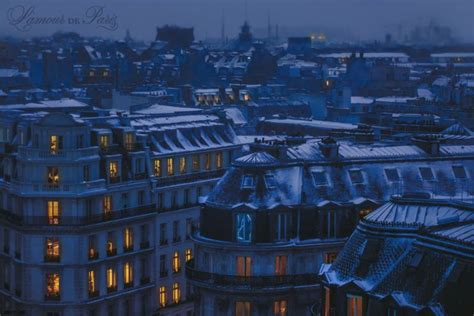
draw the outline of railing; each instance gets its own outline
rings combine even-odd
[[[61,258],[60,257],[59,255],[46,254],[44,257],[44,261],[46,262],[55,263],[59,263]]]
[[[197,172],[180,175],[158,177],[157,187],[169,186],[170,185],[177,184],[185,182],[200,180],[206,180],[223,177],[225,170],[223,169],[218,170],[209,171],[201,172]]]
[[[52,152],[51,150],[28,147],[18,147],[18,154],[20,158],[37,159],[63,159],[72,160],[99,154],[98,147],[82,148],[75,149],[59,150]]]
[[[202,282],[222,286],[244,287],[249,288],[260,288],[282,286],[292,286],[315,285],[319,283],[319,278],[317,273],[294,274],[288,275],[274,275],[246,276],[226,275],[201,271],[195,270],[194,267],[194,260],[190,260],[186,265],[186,277],[194,281]]]
[[[88,225],[101,223],[113,220],[123,219],[134,216],[149,214],[157,212],[154,204],[146,205],[114,211],[107,213],[88,216],[59,216],[56,222],[51,223],[49,216],[24,216],[12,213],[4,209],[0,209],[0,218],[16,225],[38,225],[61,226],[65,226]]]
[[[88,190],[95,189],[105,188],[106,183],[105,179],[97,179],[99,180],[81,182],[79,183],[64,183],[60,182],[56,184],[40,183],[26,183],[17,181],[13,181],[11,184],[13,189],[19,192],[30,193],[43,193],[41,192],[49,193],[53,192],[58,193],[69,193],[74,194],[83,192]]]

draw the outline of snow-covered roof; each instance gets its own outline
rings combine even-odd
[[[351,104],[371,104],[375,101],[374,100],[373,98],[358,96],[351,96]]]
[[[461,58],[474,57],[474,52],[450,52],[446,53],[435,53],[431,54],[431,57],[436,58]]]
[[[245,125],[247,124],[247,120],[240,110],[237,108],[228,108],[224,109],[227,118],[233,121],[234,124],[238,126],[241,125]]]
[[[179,114],[188,113],[193,113],[202,112],[202,110],[201,109],[186,107],[181,107],[173,106],[158,104],[155,104],[143,109],[135,111],[132,113],[140,114],[155,115],[176,114],[181,113]]]
[[[346,123],[330,121],[315,120],[311,120],[295,119],[288,118],[286,119],[269,119],[264,121],[274,124],[280,124],[301,125],[320,129],[331,130],[349,130],[358,129],[357,125]]]

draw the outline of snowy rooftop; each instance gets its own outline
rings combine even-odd
[[[358,96],[352,96],[351,99],[351,104],[371,104],[375,101],[373,100],[375,99],[366,97]]]
[[[157,115],[178,114],[196,112],[203,112],[201,111],[203,110],[194,108],[186,107],[181,107],[171,106],[158,104],[154,104],[149,107],[133,112],[138,114]]]
[[[340,129],[350,130],[357,129],[357,125],[346,123],[337,122],[331,121],[313,120],[293,119],[287,118],[289,119],[270,119],[265,122],[276,124],[281,124],[302,125],[315,128],[331,130]]]

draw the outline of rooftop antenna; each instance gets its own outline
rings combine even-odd
[[[244,6],[245,12],[245,21],[248,21],[248,17],[247,4],[247,0],[245,0]]]
[[[272,36],[271,18],[270,11],[268,11],[268,20],[267,33],[267,37],[269,40]]]

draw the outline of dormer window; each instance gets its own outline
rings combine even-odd
[[[349,169],[349,174],[352,184],[363,184],[364,182],[364,178],[361,170],[359,169],[351,169],[350,171]]]
[[[133,148],[133,133],[126,133],[125,136],[124,142],[126,150],[132,150]]]
[[[312,176],[315,186],[321,186],[328,185],[328,181],[326,175],[326,173],[322,170],[312,171]]]
[[[390,169],[385,169],[385,173],[386,177],[389,182],[400,182],[400,176],[398,170],[399,169],[393,168],[388,168]]]
[[[452,167],[453,173],[456,179],[465,179],[467,178],[467,174],[465,168],[463,166],[459,165],[456,165]]]
[[[265,184],[268,189],[271,189],[276,187],[276,183],[275,178],[273,174],[266,174],[264,177]]]
[[[242,182],[241,187],[247,189],[251,189],[255,187],[255,179],[253,175],[244,175],[242,179]]]
[[[428,167],[420,167],[419,170],[421,177],[424,181],[430,181],[435,180],[435,178],[432,169]]]
[[[237,241],[242,242],[250,242],[252,238],[252,218],[250,214],[246,213],[240,213],[236,215],[236,236]]]

